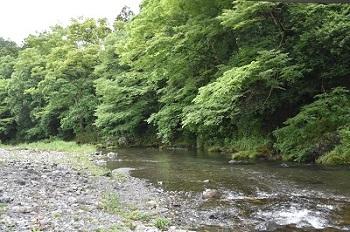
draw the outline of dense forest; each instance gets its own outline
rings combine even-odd
[[[0,141],[5,142],[18,142],[57,138],[87,143],[116,144],[120,146],[176,146],[234,153],[234,158],[268,158],[304,162],[316,162],[326,164],[350,164],[350,4],[302,4],[222,0],[144,0],[139,14],[135,16],[127,7],[118,15],[112,27],[103,19],[99,20],[82,18],[73,20],[69,26],[55,26],[40,34],[28,36],[21,47],[8,40],[0,39]]]

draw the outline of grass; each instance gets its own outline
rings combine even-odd
[[[160,217],[156,219],[155,218],[154,225],[155,227],[161,230],[167,230],[170,225],[170,220],[166,218]]]
[[[339,132],[341,140],[339,144],[334,147],[333,150],[318,158],[317,163],[325,165],[350,165],[350,128],[347,127],[342,129]]]
[[[122,210],[121,204],[118,195],[114,193],[104,193],[102,199],[100,203],[100,206],[104,211],[109,213],[112,214],[120,214]]]
[[[233,149],[235,151],[232,156],[232,159],[238,160],[253,159],[262,158],[266,158],[270,157],[272,153],[270,148],[268,146],[269,140],[266,138],[258,136],[252,137],[242,137],[236,140],[232,141],[230,145]]]
[[[333,150],[318,158],[316,162],[319,164],[326,165],[350,165],[350,153],[349,144],[341,144],[337,146],[333,149]]]
[[[120,216],[123,218],[123,225],[130,228],[130,229],[134,230],[135,225],[134,222],[137,221],[148,222],[151,220],[151,216],[149,214],[142,212],[138,210],[130,210],[128,206],[123,207],[117,194],[112,192],[110,192],[103,194],[103,195],[99,205],[102,210],[108,213]],[[121,230],[117,229],[117,230],[105,230],[107,231],[123,231],[125,230]]]
[[[232,158],[238,160],[254,159],[261,158],[268,158],[272,153],[270,148],[268,147],[269,141],[266,137],[260,136],[244,136],[233,139],[229,139],[225,140],[224,144],[219,145],[215,144],[209,147],[208,148],[208,152],[216,152],[233,153]]]
[[[263,137],[253,136],[251,137],[245,136],[236,140],[230,141],[232,142],[228,145],[234,148],[235,150],[240,151],[254,151],[258,149],[260,147],[268,143],[268,141],[267,139]]]
[[[42,151],[53,151],[70,153],[81,154],[88,154],[92,153],[96,151],[96,147],[94,145],[86,144],[78,144],[72,141],[52,140],[44,140],[40,141],[31,143],[25,143],[13,145],[8,145],[0,144],[0,147],[6,147],[4,148],[15,147],[21,149],[39,150]]]
[[[85,144],[81,145],[74,142],[70,142],[59,140],[43,140],[38,142],[18,144],[14,145],[10,145],[0,144],[0,147],[10,149],[25,149],[37,151],[63,152],[67,154],[62,158],[58,159],[53,156],[52,158],[55,162],[65,164],[79,170],[84,170],[89,172],[93,175],[99,176],[104,175],[109,171],[107,168],[98,166],[96,165],[90,160],[88,155],[96,151],[96,147],[89,144]]]
[[[6,211],[7,206],[8,205],[4,203],[0,203],[0,216],[3,212],[4,214],[5,209]]]
[[[87,155],[81,154],[74,154],[68,158],[67,163],[77,169],[84,170],[86,170],[92,174],[92,175],[99,176],[105,175],[107,173],[111,171],[105,167],[98,166],[93,163],[89,158]]]
[[[124,216],[128,219],[133,221],[137,221],[148,222],[151,220],[151,216],[148,214],[143,212],[137,211],[139,210],[135,210],[130,212],[129,212]]]
[[[96,232],[121,232],[125,231],[125,228],[123,226],[119,225],[114,225],[109,228],[107,229],[97,229]]]

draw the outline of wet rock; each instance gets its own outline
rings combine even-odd
[[[211,181],[207,180],[204,180],[203,183],[209,183]]]
[[[110,153],[106,153],[108,154],[106,155],[108,159],[116,159],[118,156],[118,154],[114,152],[108,152]]]
[[[283,163],[279,165],[284,168],[288,168],[290,166],[288,165],[289,164]]]

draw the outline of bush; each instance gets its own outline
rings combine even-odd
[[[326,93],[316,96],[316,100],[312,103],[302,108],[299,114],[285,122],[285,126],[274,131],[274,134],[276,138],[275,148],[281,153],[284,160],[289,160],[301,162],[313,162],[319,157],[333,150],[336,145],[340,143],[339,134],[339,130],[345,126],[350,124],[350,95],[348,90],[339,87],[328,93]]]
[[[317,161],[317,163],[329,165],[350,165],[350,129],[348,126],[347,128],[341,129],[339,133],[340,133],[340,137],[341,143],[334,148],[334,149],[323,156],[320,157]]]

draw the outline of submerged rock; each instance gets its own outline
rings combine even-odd
[[[283,163],[279,166],[286,168],[290,167],[289,166],[288,164],[284,163]]]
[[[254,162],[250,160],[231,160],[227,163],[231,164],[246,165],[250,164],[254,164]]]

